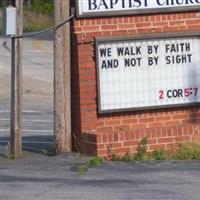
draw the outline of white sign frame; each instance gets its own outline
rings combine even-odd
[[[92,18],[90,17],[112,16],[131,15],[145,14],[162,13],[174,12],[191,11],[200,10],[200,4],[191,5],[177,6],[155,7],[144,8],[122,9],[110,10],[94,11],[83,11],[82,7],[84,6],[82,5],[86,0],[76,0],[76,14],[78,18],[88,17]],[[154,1],[156,0],[152,0],[150,1]]]
[[[100,76],[99,67],[100,69],[99,62],[99,57],[98,46],[103,43],[109,42],[130,41],[136,41],[153,40],[157,39],[158,40],[167,39],[192,38],[196,38],[196,37],[200,38],[200,34],[196,31],[191,31],[193,32],[186,32],[172,33],[152,34],[147,34],[136,36],[113,37],[96,37],[95,40],[95,48],[96,54],[95,52],[96,58],[95,56],[96,62],[97,83],[97,95],[98,113],[100,114],[109,113],[124,112],[128,111],[147,110],[155,109],[168,108],[180,107],[189,106],[200,105],[200,100],[197,102],[182,103],[166,105],[156,105],[150,106],[125,108],[109,109],[103,109],[101,105],[101,89]],[[199,89],[198,94],[200,91]]]

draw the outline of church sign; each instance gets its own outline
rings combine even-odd
[[[148,37],[140,36],[141,37],[101,38],[96,38],[96,60],[97,74],[98,96],[98,105],[100,113],[124,111],[129,110],[140,110],[153,109],[163,107],[174,107],[193,104],[200,103],[200,58],[199,54],[200,50],[200,36],[177,36],[173,35],[167,36],[163,35],[161,36],[153,35]]]

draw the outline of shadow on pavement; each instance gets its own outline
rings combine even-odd
[[[53,138],[52,134],[50,137],[50,135],[48,136],[23,136],[22,139],[22,145],[23,151],[26,151],[32,153],[36,153],[41,154],[41,153],[48,156],[53,156],[54,154],[53,147],[54,145]],[[8,150],[10,145],[9,144],[10,138],[8,137],[0,137],[0,146],[1,146],[0,150],[0,154],[5,156]]]

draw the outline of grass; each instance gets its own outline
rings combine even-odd
[[[15,159],[15,155],[14,155],[9,151],[5,156],[5,160],[8,160],[6,161],[10,160],[14,160]]]
[[[171,158],[175,160],[200,160],[200,142],[185,142],[181,144],[180,143],[180,147],[177,151],[172,154]]]
[[[166,160],[167,159],[167,155],[165,151],[162,149],[157,149],[153,151],[150,155],[151,159],[154,160]]]
[[[104,160],[102,159],[104,158],[95,157],[91,157],[89,160],[80,166],[79,165],[78,171],[80,175],[84,174],[87,170],[88,171],[89,168],[98,166],[102,164]]]
[[[147,149],[147,137],[144,137],[139,143],[137,149],[137,151],[134,157],[134,159],[139,161],[140,160],[145,160]]]
[[[134,154],[131,154],[127,152],[125,155],[120,157],[120,156],[113,154],[111,160],[114,161],[125,161],[123,162],[134,161],[153,160],[200,160],[200,143],[199,141],[189,142],[185,142],[180,144],[180,148],[177,150],[173,152],[168,152],[163,149],[157,149],[151,152],[147,152],[147,145],[148,141],[146,137],[142,139],[138,145],[137,150],[138,151]]]

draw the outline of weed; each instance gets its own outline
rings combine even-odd
[[[120,156],[116,155],[117,154],[112,153],[111,158],[112,161],[120,161],[121,160]]]
[[[103,159],[98,157],[91,157],[87,164],[89,168],[90,167],[94,167],[99,165],[103,163]]]
[[[165,160],[166,158],[166,152],[162,149],[157,149],[153,151],[150,155],[150,157],[154,160]]]
[[[200,160],[200,142],[185,142],[181,144],[180,143],[180,148],[174,153],[171,155],[171,159],[180,160],[191,160],[195,159]]]
[[[87,162],[79,166],[78,171],[80,175],[84,174],[90,167],[94,167],[99,165],[103,163],[104,159],[103,161],[103,158],[95,157],[91,157]]]
[[[42,155],[44,155],[48,156],[49,154],[49,153],[46,149],[42,149],[41,152]]]
[[[138,161],[147,160],[164,160],[168,159],[181,160],[194,160],[192,159],[200,160],[200,142],[187,142],[180,144],[180,148],[176,151],[174,153],[170,152],[167,152],[163,149],[157,149],[152,152],[148,153],[147,152],[147,136],[140,141],[138,145],[136,154],[134,156],[129,153],[127,153],[122,157],[119,156],[115,154],[112,154],[111,160],[114,161],[124,161],[126,162],[134,160]]]
[[[140,160],[146,160],[148,159],[147,150],[147,137],[144,137],[139,143],[137,149],[137,151],[135,155],[133,155],[128,152],[123,156],[121,157],[115,154],[112,154],[111,160],[114,161],[124,161],[126,162],[135,160],[139,161]]]
[[[134,156],[127,152],[121,159],[122,161],[127,162],[134,160]]]
[[[84,163],[82,166],[81,164],[78,168],[78,171],[79,175],[83,175],[88,169],[88,168]]]
[[[137,151],[134,157],[134,159],[139,161],[140,160],[146,160],[147,145],[147,137],[144,137],[139,143],[137,149]]]
[[[15,159],[15,155],[10,152],[9,152],[5,155],[5,159],[8,160],[14,160]]]

